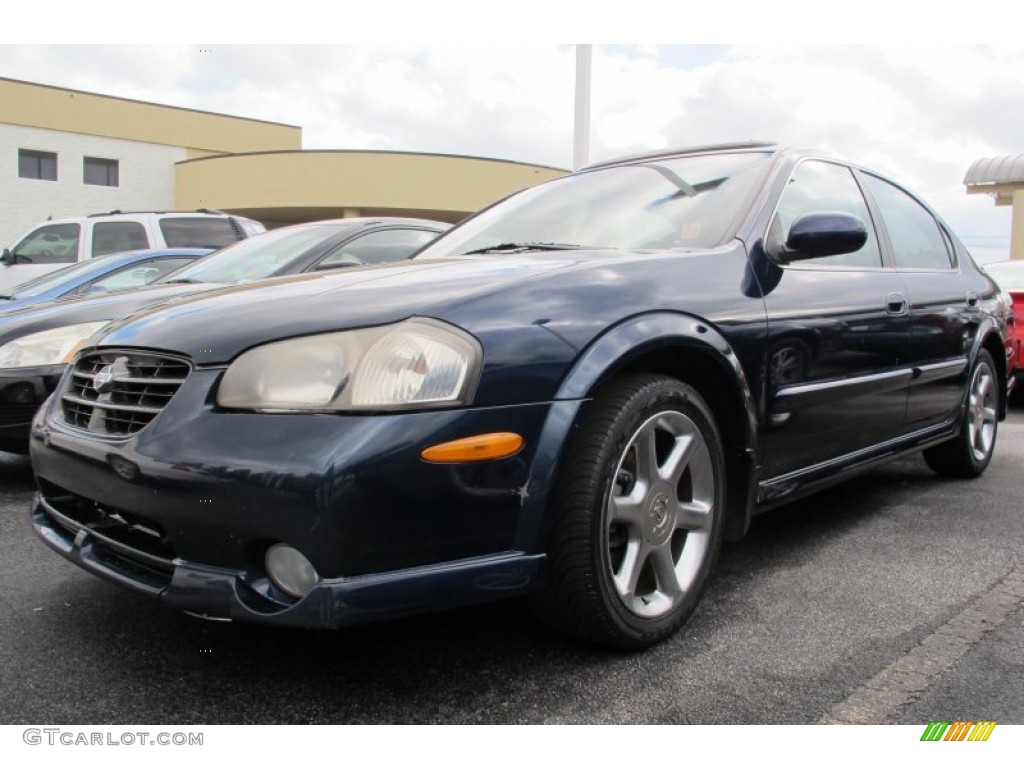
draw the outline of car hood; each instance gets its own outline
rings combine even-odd
[[[128,315],[145,307],[204,291],[209,291],[221,286],[209,284],[169,284],[106,294],[47,301],[2,311],[6,306],[0,303],[0,344],[27,334],[64,326],[90,322],[113,320]]]
[[[562,252],[531,255],[466,257],[399,262],[372,267],[347,269],[327,275],[299,275],[256,284],[235,286],[137,314],[112,326],[98,342],[103,346],[149,347],[183,352],[202,365],[227,362],[246,349],[273,340],[330,331],[387,324],[417,315],[443,318],[448,310],[472,299],[479,299],[514,284],[528,282],[556,273],[572,273],[595,263],[607,264],[638,258],[618,252]]]

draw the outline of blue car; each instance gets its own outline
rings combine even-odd
[[[210,248],[174,248],[132,251],[95,257],[25,282],[13,288],[10,293],[0,296],[0,312],[58,299],[132,289],[147,285],[211,252]]]
[[[638,650],[671,636],[696,608],[723,542],[744,536],[753,516],[914,451],[940,476],[979,478],[992,458],[1007,396],[1006,307],[998,289],[939,216],[904,188],[866,168],[814,152],[747,143],[669,151],[601,163],[514,194],[451,229],[407,260],[341,269],[324,276],[297,275],[179,298],[110,323],[88,337],[31,426],[30,448],[38,485],[31,519],[44,544],[87,571],[194,615],[295,627],[338,627],[528,593],[553,627],[588,642]],[[955,486],[957,494],[985,498],[985,487]]]

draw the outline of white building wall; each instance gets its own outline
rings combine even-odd
[[[174,163],[186,159],[186,150],[182,148],[0,123],[0,248],[12,246],[26,231],[49,217],[58,218],[115,210],[173,210],[175,198],[174,179]],[[18,174],[18,149],[57,153],[57,181],[20,178]],[[119,160],[119,187],[89,185],[83,184],[83,164],[85,156]]]

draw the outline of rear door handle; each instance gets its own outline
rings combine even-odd
[[[886,300],[886,313],[892,315],[901,315],[906,313],[907,309],[907,303],[905,297],[899,293],[894,292],[888,294]]]
[[[978,303],[978,297],[976,292],[972,291],[968,291],[966,295],[966,302],[969,307],[977,307]]]

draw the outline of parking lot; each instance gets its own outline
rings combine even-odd
[[[940,481],[916,455],[758,519],[746,540],[725,547],[707,596],[683,632],[644,654],[622,654],[590,649],[552,634],[519,603],[501,604],[335,632],[305,632],[199,621],[101,581],[62,560],[36,540],[26,517],[33,482],[27,461],[6,455],[0,466],[0,719],[4,723],[705,723],[926,722],[937,718],[1024,723],[1024,633],[1021,586],[1024,563],[1024,488],[1019,479],[1024,456],[1024,409],[1018,406],[1001,426],[996,454],[986,474],[978,481]]]

